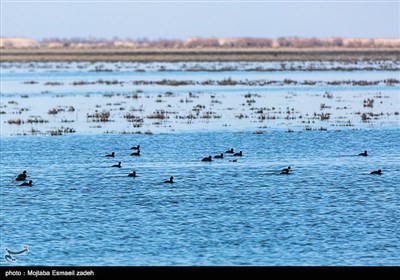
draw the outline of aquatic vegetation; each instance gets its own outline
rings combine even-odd
[[[40,116],[38,117],[34,117],[27,119],[27,121],[25,122],[32,124],[47,123],[50,121],[42,119]]]
[[[24,121],[20,119],[11,119],[6,122],[11,125],[11,124],[20,125],[24,123]]]
[[[370,98],[366,99],[363,101],[364,105],[362,106],[366,107],[373,108],[374,104],[374,99],[368,99]]]
[[[104,111],[102,112],[96,112],[93,114],[87,114],[87,119],[92,121],[95,122],[108,122],[110,117],[110,112],[108,111]]]

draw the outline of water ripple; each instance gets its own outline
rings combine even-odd
[[[367,131],[317,132],[286,133],[277,131],[264,134],[220,132],[149,135],[76,135],[57,137],[1,138],[1,219],[2,246],[13,248],[26,244],[30,246],[29,255],[18,260],[21,265],[397,265],[400,261],[398,237],[399,195],[398,184],[400,177],[400,151],[397,144],[400,134],[398,128]],[[202,157],[223,152],[231,147],[243,151],[244,155],[235,162],[229,162],[230,157],[209,163],[201,162]],[[15,187],[19,184],[12,179],[23,170],[28,170],[28,178],[34,181],[33,187]],[[137,144],[142,145],[142,156],[130,157],[130,147]],[[292,165],[293,174],[279,175],[280,169]],[[373,176],[368,173],[379,168],[385,173],[381,176]],[[370,157],[353,156],[367,148]],[[171,176],[176,179],[173,185],[161,183]],[[135,169],[139,177],[131,178],[126,175]],[[103,157],[112,150],[116,152],[116,158]],[[122,168],[109,167],[118,161],[122,161]]]

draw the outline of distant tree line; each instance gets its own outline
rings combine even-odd
[[[163,39],[151,40],[146,38],[132,39],[121,39],[116,37],[111,39],[74,37],[72,38],[49,38],[38,41],[26,38],[1,38],[0,48],[36,47],[39,48],[170,48],[174,49],[187,48],[224,48],[228,49],[233,48],[400,48],[400,39],[370,38],[365,39],[361,38],[349,38],[333,37],[325,38],[281,37],[276,39],[266,38],[241,37],[235,38],[197,37],[195,37],[184,40],[172,39]]]

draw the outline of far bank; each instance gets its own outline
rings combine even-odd
[[[359,60],[366,61],[389,60],[400,60],[400,49],[392,49],[388,48],[382,49],[345,49],[341,48],[335,49],[314,48],[302,49],[261,49],[257,48],[251,49],[220,49],[216,48],[198,49],[157,49],[153,48],[149,49],[111,49],[107,48],[101,49],[72,49],[68,48],[50,49],[35,49],[1,49],[0,62],[20,62],[24,61],[41,62],[47,62],[52,61],[59,62],[78,61],[97,62],[101,61],[114,62],[120,61],[135,62],[168,62],[191,61],[300,61],[354,61]]]

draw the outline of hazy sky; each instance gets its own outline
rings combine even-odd
[[[83,1],[79,0],[59,1],[35,1],[1,0],[1,35],[6,37],[21,36],[39,39],[54,37],[94,37],[110,39],[114,37],[135,39],[146,37],[150,39],[168,38],[181,39],[194,36],[236,37],[240,36],[277,38],[281,36],[322,37],[336,36],[347,37],[379,37],[400,38],[400,1],[244,1],[100,1]]]

